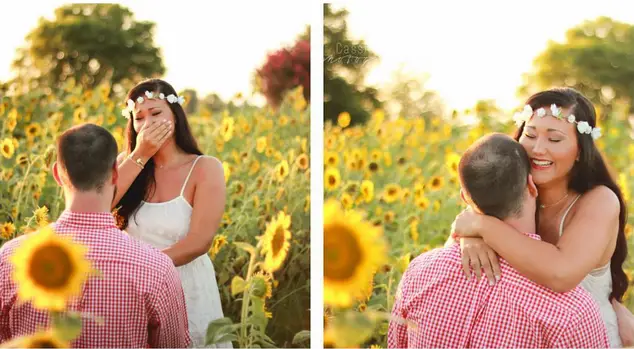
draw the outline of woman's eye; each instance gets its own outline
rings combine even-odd
[[[536,138],[534,137],[536,136],[532,135],[525,133],[524,136],[528,138]]]
[[[151,115],[155,116],[159,115],[161,112],[156,112],[158,113],[154,113]]]
[[[552,139],[549,141],[557,143],[562,141],[559,139]]]

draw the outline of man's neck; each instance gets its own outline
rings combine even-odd
[[[532,209],[531,212],[522,212],[521,217],[516,217],[508,218],[503,221],[508,224],[520,232],[524,233],[537,234],[536,228],[535,217],[535,213]]]
[[[66,193],[66,210],[73,212],[82,213],[94,213],[99,212],[110,213],[111,205],[108,201],[104,199],[103,195],[95,193],[78,193],[70,194]]]

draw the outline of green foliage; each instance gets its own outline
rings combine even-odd
[[[600,106],[603,110],[603,116],[610,115],[613,104],[624,102],[629,104],[630,114],[634,113],[634,26],[613,20],[607,17],[600,17],[591,21],[586,21],[566,32],[566,40],[562,43],[551,41],[545,51],[535,58],[534,63],[535,71],[525,76],[525,84],[518,89],[519,96],[525,97],[540,90],[549,88],[553,86],[569,86],[577,89],[591,100],[596,106]]]
[[[20,48],[12,66],[17,72],[17,82],[21,83],[24,90],[40,87],[56,88],[69,77],[74,77],[78,84],[86,89],[93,88],[104,81],[109,81],[114,85],[124,84],[124,89],[144,78],[157,77],[166,72],[162,61],[160,49],[154,45],[153,34],[155,23],[147,21],[136,21],[131,10],[117,4],[69,4],[56,9],[53,21],[41,18],[37,27],[26,36],[26,47]]]

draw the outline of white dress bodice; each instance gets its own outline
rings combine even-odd
[[[194,162],[182,187],[180,195],[172,200],[160,203],[150,203],[143,201],[136,214],[131,214],[126,230],[129,235],[153,246],[158,249],[164,249],[174,244],[185,237],[189,231],[191,216],[193,209],[183,195],[185,187],[197,162],[201,157],[200,155]],[[204,347],[205,336],[208,325],[211,321],[224,317],[214,268],[209,255],[203,254],[187,264],[177,267],[181,280],[185,296],[189,328],[193,347]],[[232,347],[231,343],[224,343],[213,347]]]

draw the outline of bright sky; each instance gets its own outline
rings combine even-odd
[[[517,107],[521,102],[515,98],[516,89],[521,83],[521,73],[531,70],[533,59],[546,48],[548,39],[563,41],[566,30],[589,19],[604,15],[623,22],[634,23],[634,2],[619,0],[562,0],[532,0],[527,2],[482,0],[474,1],[443,0],[425,3],[413,2],[371,4],[367,2],[343,2],[349,11],[348,25],[353,37],[364,38],[368,47],[380,56],[380,60],[368,77],[367,82],[379,86],[390,80],[392,72],[403,62],[413,72],[430,73],[430,79],[427,86],[439,92],[450,108],[461,110],[473,107],[478,99],[495,99],[500,107],[509,109]]]
[[[156,23],[155,42],[161,48],[167,72],[164,78],[177,89],[195,88],[201,97],[215,91],[225,100],[241,91],[245,96],[251,93],[250,81],[252,72],[264,62],[267,52],[272,52],[286,45],[292,45],[296,36],[302,33],[311,20],[309,6],[302,5],[302,1],[253,1],[246,3],[237,1],[208,3],[201,1],[174,1],[162,2],[142,0],[117,2],[132,10],[137,20],[150,20]],[[48,1],[35,4],[31,1],[11,1],[2,6],[3,15],[0,21],[0,30],[3,50],[0,54],[0,80],[5,80],[12,76],[10,65],[15,56],[15,48],[22,46],[27,33],[37,25],[38,19],[43,16],[52,19],[54,15],[54,9],[66,3],[62,1]]]

